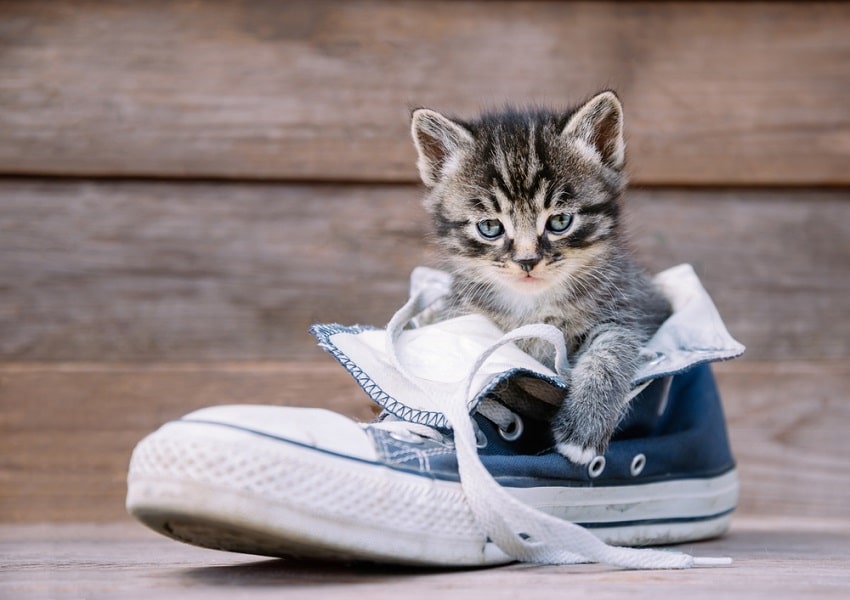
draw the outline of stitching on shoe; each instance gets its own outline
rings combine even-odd
[[[325,325],[314,325],[309,330],[317,339],[319,346],[333,356],[352,376],[360,386],[373,401],[392,414],[406,421],[444,429],[447,424],[445,417],[441,413],[416,410],[409,407],[389,395],[352,360],[333,343],[332,336],[342,333],[356,334],[378,328],[365,326],[357,326],[349,327],[338,324],[329,324]]]

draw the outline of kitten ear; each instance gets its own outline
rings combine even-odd
[[[606,91],[595,96],[578,109],[570,118],[561,135],[579,139],[589,144],[592,149],[598,153],[604,165],[618,170],[623,168],[625,160],[625,144],[623,136],[623,113],[622,104],[614,92]]]
[[[418,159],[417,164],[421,178],[425,185],[431,187],[437,183],[439,179],[451,170],[454,161],[465,146],[473,144],[472,134],[463,126],[434,111],[422,108],[414,111],[412,115],[411,131],[414,143],[418,153]]]

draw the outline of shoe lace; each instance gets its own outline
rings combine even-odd
[[[573,564],[595,562],[633,569],[681,569],[699,566],[731,564],[731,558],[694,557],[688,554],[666,550],[610,546],[584,528],[574,523],[555,517],[523,503],[512,495],[494,479],[481,462],[477,450],[478,430],[471,413],[477,412],[507,431],[517,416],[506,407],[492,398],[486,398],[476,405],[472,405],[471,389],[474,376],[489,357],[500,347],[520,339],[537,338],[552,344],[555,350],[555,371],[564,377],[570,372],[563,335],[557,328],[542,324],[524,326],[507,333],[482,353],[471,368],[464,385],[449,397],[435,389],[422,389],[444,415],[451,430],[451,441],[455,445],[461,486],[470,509],[485,533],[503,552],[517,561],[544,564]],[[387,328],[387,352],[395,368],[414,382],[398,355],[396,345],[404,326],[423,309],[425,298],[421,295],[414,297],[396,313]],[[445,442],[448,437],[436,429],[424,425],[387,418],[380,426],[413,435]]]

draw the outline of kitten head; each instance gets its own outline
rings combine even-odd
[[[428,109],[415,110],[412,117],[412,135],[418,154],[419,174],[429,191],[424,203],[434,222],[437,241],[454,272],[469,284],[485,285],[495,293],[519,302],[561,287],[580,272],[585,271],[616,247],[619,196],[625,186],[622,106],[614,92],[602,92],[572,111],[516,110],[485,114],[472,121],[455,120]]]

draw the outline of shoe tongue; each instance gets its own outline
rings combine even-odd
[[[457,394],[467,385],[467,380],[481,354],[502,337],[504,333],[482,315],[467,315],[412,329],[402,331],[396,342],[396,352],[404,372],[396,367],[386,349],[386,334],[385,330],[336,326],[314,326],[311,330],[321,346],[330,352],[353,376],[370,397],[386,411],[406,421],[437,427],[446,427],[446,421],[439,401]],[[542,400],[551,403],[562,397],[567,386],[554,372],[511,343],[498,348],[474,374],[470,388],[469,410],[473,411],[482,398],[506,382],[519,377],[525,382],[536,380],[535,384],[524,383],[524,387],[533,388]]]

